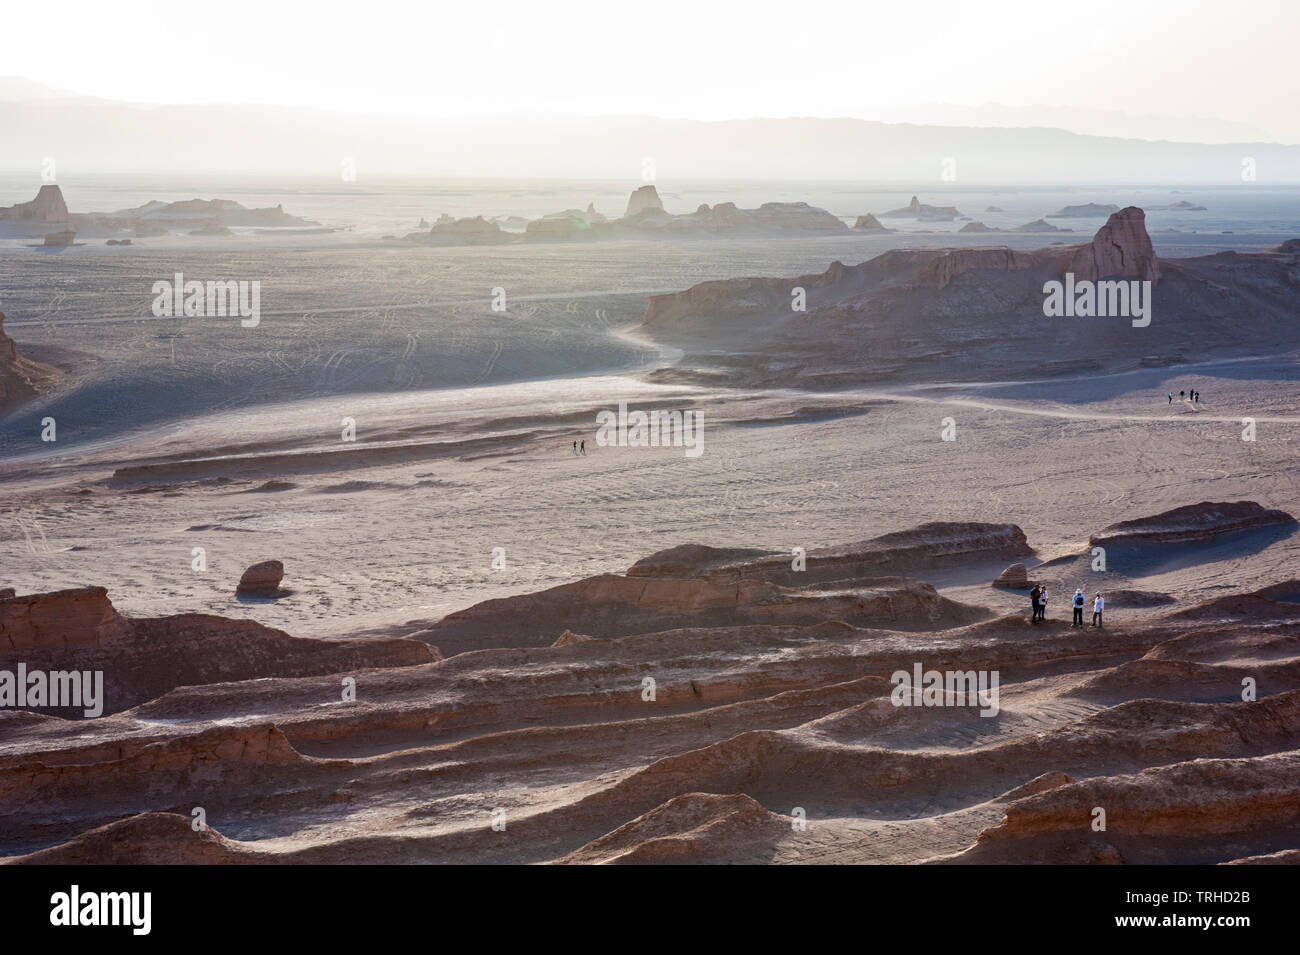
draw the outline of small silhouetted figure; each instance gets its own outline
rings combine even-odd
[[[1030,593],[1032,614],[1031,619],[1031,623],[1037,623],[1039,614],[1039,603],[1040,587],[1036,584]]]
[[[580,445],[580,454],[585,457],[585,440],[583,440]]]
[[[1104,606],[1104,599],[1100,592],[1096,592],[1094,602],[1093,621],[1092,625],[1100,628],[1104,628],[1102,621]]]
[[[1198,390],[1193,393],[1193,401],[1195,404],[1199,404],[1199,398],[1200,394]]]
[[[1179,395],[1180,400],[1184,400],[1184,391],[1180,390]]]
[[[1172,404],[1173,394],[1171,390],[1168,394],[1168,398],[1169,404]]]
[[[578,454],[578,442],[575,440],[573,443],[573,454],[576,455]]]
[[[1072,599],[1073,611],[1073,617],[1072,626],[1082,626],[1082,617],[1085,600],[1084,594],[1081,589],[1077,589],[1075,594]]]

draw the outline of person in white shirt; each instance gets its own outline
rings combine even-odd
[[[1100,592],[1096,592],[1094,602],[1093,620],[1092,625],[1104,629],[1102,621],[1104,605],[1104,599]]]

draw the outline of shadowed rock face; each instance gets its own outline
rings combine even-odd
[[[1145,226],[1145,214],[1141,208],[1128,207],[1112,214],[1090,243],[1077,251],[1072,259],[1070,268],[1079,280],[1093,280],[1120,277],[1157,281],[1161,278],[1161,270]]]
[[[1300,287],[1295,280],[1295,255],[1283,250],[1158,260],[1153,251],[1141,208],[1131,207],[1115,212],[1088,243],[1020,251],[1001,246],[893,250],[851,267],[835,261],[825,273],[782,278],[749,277],[701,283],[680,292],[651,296],[642,323],[648,335],[684,351],[673,371],[675,380],[754,386],[826,388],[890,381],[1006,380],[1135,370],[1147,362],[1164,363],[1280,354],[1300,346]],[[1045,309],[1050,282],[1064,288],[1100,281],[1120,283],[1102,290],[1083,285],[1107,314],[1068,318]],[[791,289],[805,288],[807,312],[791,310]],[[1020,343],[1034,341],[1034,363],[1025,363]]]
[[[22,403],[53,386],[62,376],[59,370],[46,364],[31,360],[19,354],[16,344],[4,331],[5,314],[0,311],[0,410]]]
[[[437,651],[418,641],[396,639],[377,641],[324,641],[296,638],[253,622],[202,614],[186,614],[157,618],[128,618],[116,612],[101,586],[0,599],[0,669],[14,670],[19,662],[29,670],[103,671],[104,680],[103,712],[111,714],[145,702],[183,685],[195,686],[272,676],[308,676],[366,667],[405,666],[439,660]],[[78,720],[83,711],[36,706],[31,710]]]

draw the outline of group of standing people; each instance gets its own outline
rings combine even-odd
[[[1048,598],[1048,587],[1044,584],[1036,584],[1030,592],[1032,608],[1031,622],[1036,623],[1044,621]],[[1083,626],[1082,616],[1086,598],[1081,588],[1077,588],[1072,600],[1073,614],[1072,626]],[[1104,598],[1099,590],[1094,596],[1093,607],[1092,626],[1103,628]]]
[[[1199,399],[1200,395],[1199,391],[1193,390],[1180,390],[1179,395],[1180,400],[1189,400],[1194,404],[1199,404]],[[1169,404],[1172,404],[1173,398],[1173,393],[1171,390],[1168,394]]]

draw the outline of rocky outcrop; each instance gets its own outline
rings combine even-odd
[[[693,544],[683,544],[651,555],[635,562],[627,571],[628,577],[679,577],[696,576],[705,571],[739,564],[759,558],[775,556],[773,552],[748,548],[722,548]]]
[[[960,211],[954,206],[934,206],[921,203],[915,194],[907,206],[880,214],[882,218],[907,218],[920,220],[941,221],[950,221],[961,215]]]
[[[1234,502],[1203,502],[1178,508],[1152,516],[1116,523],[1091,536],[1089,546],[1113,547],[1118,545],[1211,542],[1233,533],[1296,524],[1295,518],[1285,511],[1265,508],[1253,501]]]
[[[59,185],[48,184],[40,187],[36,197],[30,201],[5,208],[0,208],[0,220],[18,223],[30,223],[42,225],[66,225],[69,220],[69,211]]]
[[[910,630],[916,621],[974,622],[985,612],[941,598],[931,585],[899,575],[918,570],[1031,553],[1021,529],[1011,524],[933,523],[851,544],[810,550],[798,562],[789,555],[750,549],[682,545],[637,561],[625,575],[608,574],[532,594],[487,601],[450,615],[417,634],[449,655],[490,646],[547,646],[564,630],[608,638],[686,627],[720,626],[722,622],[809,625],[831,621],[865,626],[883,624]]]
[[[150,812],[136,815],[96,828],[64,844],[26,855],[15,863],[23,865],[224,865],[274,861],[266,855],[225,838],[216,829],[206,826],[198,832],[193,831],[193,818],[174,813]]]
[[[104,679],[103,713],[115,713],[157,698],[179,686],[200,686],[270,677],[300,677],[344,672],[371,667],[398,667],[437,662],[439,655],[425,643],[411,639],[325,641],[299,638],[246,620],[235,620],[207,614],[184,614],[153,618],[130,618],[117,613],[100,586],[0,600],[0,669],[12,669],[21,661],[30,670],[103,671]],[[80,720],[81,710],[33,707],[34,711]],[[337,690],[324,700],[338,700]]]
[[[1016,562],[1010,565],[992,582],[991,586],[999,588],[1014,589],[1027,589],[1030,585],[1026,567],[1023,563]]]
[[[70,230],[65,230],[60,232],[50,233],[45,235],[43,241],[43,245],[47,247],[66,247],[75,244],[76,233]]]
[[[27,358],[19,353],[16,343],[4,331],[5,314],[0,311],[0,411],[28,400],[56,384],[62,376],[59,370],[51,366]]]
[[[1076,280],[1095,280],[1113,278],[1129,278],[1158,281],[1162,273],[1145,226],[1145,214],[1141,208],[1127,207],[1111,215],[1106,223],[1097,233],[1091,243],[1080,248],[1071,259],[1069,270],[1075,274]]]
[[[1010,231],[1021,232],[1048,232],[1053,233],[1068,230],[1062,230],[1040,218],[1031,222],[1026,223],[1015,228]]]
[[[122,634],[125,629],[125,620],[116,611],[109,600],[105,587],[87,587],[37,594],[0,598],[0,652],[50,646],[75,646],[98,647]]]
[[[896,231],[887,228],[872,214],[865,214],[857,217],[852,227],[854,231],[860,232],[881,234]]]
[[[278,595],[284,572],[283,562],[276,560],[267,560],[253,565],[246,569],[242,575],[236,590],[237,595],[244,595],[270,597]]]
[[[1066,206],[1054,213],[1048,215],[1047,218],[1081,218],[1109,216],[1119,211],[1120,206],[1105,204],[1089,203],[1085,204]]]
[[[624,217],[630,219],[648,212],[664,212],[664,208],[661,200],[654,185],[648,184],[638,188],[632,192],[629,198]]]

